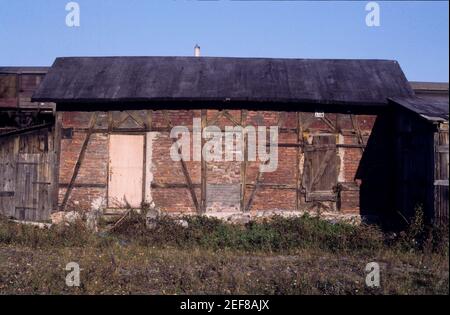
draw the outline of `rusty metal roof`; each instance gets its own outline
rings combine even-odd
[[[47,101],[63,103],[167,101],[270,102],[278,103],[285,102],[331,104],[386,105],[388,97],[405,97],[412,96],[413,92],[398,63],[390,60],[340,60],[304,59],[235,58],[207,57],[71,57],[69,58],[57,58],[44,80],[32,97],[34,101]]]

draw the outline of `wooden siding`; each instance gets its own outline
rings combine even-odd
[[[437,224],[448,224],[449,216],[449,137],[448,122],[443,124],[440,124],[438,129],[435,133],[434,139],[435,163],[435,180],[434,184],[435,188],[434,195],[434,204],[435,212],[434,219]]]
[[[0,214],[20,220],[37,221],[44,221],[49,220],[53,205],[52,193],[55,188],[55,183],[53,179],[53,175],[55,163],[54,157],[53,134],[48,128],[30,133],[0,138]]]
[[[14,70],[4,71],[0,67],[0,108],[6,109],[7,108],[36,109],[54,109],[54,103],[44,102],[32,102],[31,97],[46,75],[46,71],[30,71]]]
[[[408,221],[414,216],[418,207],[422,208],[429,223],[442,224],[448,224],[448,123],[433,123],[406,109],[398,108],[395,117],[395,136],[396,142],[395,147],[396,151],[395,158],[396,162],[395,166],[396,208]]]

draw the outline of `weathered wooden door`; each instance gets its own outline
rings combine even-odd
[[[0,138],[0,214],[5,216],[10,217],[14,216],[15,208],[14,200],[15,192],[15,174],[16,164],[15,157],[13,153],[14,149],[14,142],[2,140]]]
[[[313,136],[312,143],[305,146],[304,163],[303,186],[306,191],[306,201],[336,201],[336,194],[335,189],[337,182],[339,170],[339,165],[336,147],[336,139],[335,135],[317,135]]]
[[[108,206],[111,208],[123,208],[129,206],[136,208],[140,208],[143,198],[143,176],[144,154],[144,135],[110,135],[109,158],[109,171],[108,194]]]
[[[43,221],[48,219],[51,211],[51,176],[49,157],[47,153],[41,154],[19,154],[17,162],[16,173],[15,202],[15,213],[14,217],[21,220],[32,221]]]
[[[34,221],[46,221],[50,219],[50,215],[53,207],[54,175],[55,155],[53,151],[51,137],[47,130],[43,131],[0,139],[0,214],[12,218],[19,220]]]

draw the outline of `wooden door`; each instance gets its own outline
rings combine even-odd
[[[14,147],[15,141],[2,139],[0,137],[0,214],[7,217],[13,217],[15,210],[15,202],[14,198],[15,194],[16,174],[16,157],[14,153]]]
[[[48,163],[50,155],[46,153],[38,154],[28,154],[24,153],[18,155],[16,170],[15,201],[15,212],[14,217],[20,220],[31,221],[44,221],[49,219],[52,206],[52,191],[51,167],[52,163]]]
[[[339,163],[336,146],[336,139],[335,135],[323,134],[325,135],[315,135],[312,140],[312,143],[305,146],[304,161],[303,183],[302,184],[306,192],[306,201],[336,201],[336,194],[335,190],[337,183],[339,168]]]
[[[53,150],[51,133],[47,130],[36,131],[38,132],[0,138],[0,214],[10,218],[29,221],[48,221],[53,208],[54,176],[55,154]]]
[[[144,154],[144,135],[110,135],[109,156],[109,171],[108,194],[108,206],[111,208],[124,208],[130,206],[133,208],[139,208],[143,200],[143,176]]]
[[[17,163],[15,205],[15,217],[22,220],[33,221],[37,221],[37,211],[38,191],[37,187],[38,177],[39,155],[35,154],[20,154]]]

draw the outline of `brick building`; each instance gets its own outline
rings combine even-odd
[[[27,131],[19,136],[1,136],[0,162],[3,154],[3,175],[0,179],[0,205],[4,214],[22,219],[45,220],[55,211],[103,209],[104,213],[118,213],[128,206],[140,207],[142,203],[153,205],[165,213],[204,214],[225,217],[242,214],[257,215],[277,213],[320,213],[325,216],[346,218],[375,217],[393,213],[396,202],[395,157],[396,152],[394,108],[404,100],[417,98],[397,62],[381,60],[329,60],[185,57],[101,57],[97,58],[58,58],[33,96],[34,104],[56,104],[56,112],[51,127],[35,122],[34,127],[48,136],[27,142],[22,138],[33,137],[37,131]],[[249,159],[248,132],[235,133],[235,140],[243,135],[243,149],[235,148],[235,155],[243,158],[229,161],[209,161],[202,155],[196,160],[172,160],[169,152],[178,138],[169,137],[174,126],[185,126],[192,134],[196,118],[202,129],[215,125],[224,133],[227,127],[265,126],[278,128],[278,164],[273,172],[261,172],[262,161]],[[189,155],[204,147],[209,139],[202,137],[190,143]]]

